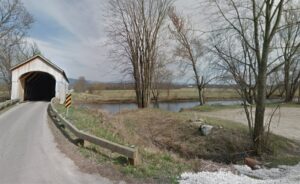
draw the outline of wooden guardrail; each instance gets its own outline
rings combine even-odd
[[[59,114],[55,108],[53,104],[53,100],[52,98],[50,105],[49,103],[48,111],[49,115],[54,121],[58,121],[60,125],[61,126],[70,130],[75,136],[79,138],[79,142],[83,145],[84,145],[84,141],[88,141],[89,142],[97,145],[101,147],[122,155],[127,157],[129,161],[129,163],[133,165],[137,165],[138,163],[138,149],[129,147],[112,142],[105,139],[90,135],[84,132],[77,129],[74,125]]]
[[[19,102],[19,100],[7,100],[7,101],[0,103],[0,110],[4,110],[3,109],[15,104]]]

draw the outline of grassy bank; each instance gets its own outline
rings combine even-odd
[[[145,179],[151,181],[153,180],[158,182],[167,183],[175,183],[179,174],[187,170],[193,170],[191,161],[185,160],[167,151],[162,151],[154,148],[141,146],[136,142],[128,139],[123,136],[115,126],[119,119],[109,119],[106,115],[99,111],[89,110],[84,108],[72,107],[69,112],[68,118],[79,129],[89,133],[123,145],[131,146],[135,145],[139,147],[139,152],[142,162],[142,164],[136,167],[127,164],[126,159],[117,154],[110,152],[92,144],[86,143],[84,148],[79,148],[81,153],[81,154],[97,163],[105,163],[109,162],[114,163],[119,170],[124,173],[135,178]],[[56,105],[56,107],[60,113],[65,114],[65,108],[61,105]],[[125,126],[121,129],[125,128],[128,130]]]
[[[252,146],[247,133],[247,127],[238,123],[212,118],[201,117],[195,112],[185,112],[177,113],[164,111],[157,109],[146,109],[123,112],[115,116],[108,115],[98,110],[92,110],[79,107],[73,107],[70,111],[69,119],[73,122],[75,126],[84,131],[103,138],[125,145],[134,145],[138,146],[141,158],[141,165],[134,167],[126,164],[126,160],[119,155],[110,153],[94,145],[86,144],[84,148],[79,148],[82,154],[98,163],[109,162],[113,163],[124,173],[136,178],[151,179],[157,182],[166,183],[176,182],[177,177],[184,171],[196,171],[207,170],[207,165],[219,165],[215,163],[208,164],[200,159],[209,159],[221,163],[222,167],[229,167],[223,164],[234,163],[241,163],[246,151],[251,154]],[[272,135],[270,148],[268,152],[260,158],[264,162],[268,162],[270,166],[274,166],[278,164],[294,164],[300,161],[300,146],[296,143],[283,137]],[[214,126],[213,132],[208,136],[201,136],[198,130],[199,125],[191,122],[201,118],[207,123]],[[63,106],[57,105],[57,107],[62,114],[65,111]]]
[[[4,88],[0,86],[0,102],[4,101],[8,99],[10,99],[8,91],[4,90]]]
[[[100,91],[94,91],[92,94],[88,93],[75,93],[76,101],[79,102],[93,103],[124,102],[135,102],[135,94],[134,90],[102,90]],[[178,101],[183,100],[181,101],[197,100],[198,96],[197,89],[193,88],[184,88],[180,89],[171,89],[170,91],[166,90],[161,90],[160,101]],[[209,88],[205,92],[205,96],[207,100],[217,100],[230,99],[234,99],[238,98],[238,95],[234,89]]]

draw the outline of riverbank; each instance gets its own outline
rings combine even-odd
[[[139,149],[141,160],[141,165],[134,167],[126,164],[126,160],[115,154],[106,152],[102,149],[94,145],[88,144],[83,148],[79,148],[82,155],[98,163],[114,163],[118,170],[128,176],[147,180],[149,178],[157,183],[176,183],[180,174],[184,172],[215,171],[221,168],[232,170],[230,163],[242,163],[243,155],[247,151],[251,156],[252,145],[247,133],[247,126],[237,123],[212,117],[206,117],[195,111],[177,113],[156,109],[144,109],[125,111],[115,115],[108,114],[100,110],[93,110],[82,107],[76,106],[70,109],[69,119],[73,122],[76,127],[91,134],[125,145],[136,145]],[[300,145],[295,142],[277,135],[271,135],[272,144],[269,151],[261,157],[256,158],[265,163],[271,163],[275,167],[278,163],[295,164],[300,161]],[[202,136],[198,130],[199,126],[194,123],[192,123],[199,119],[214,127],[213,133],[208,136]],[[57,105],[59,111],[63,114],[65,111],[63,106]]]

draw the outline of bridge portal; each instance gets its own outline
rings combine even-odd
[[[68,91],[68,86],[69,82],[64,71],[54,64],[47,59],[40,55],[37,55],[24,62],[17,65],[11,69],[12,73],[12,84],[11,99],[18,99],[22,101],[50,101],[54,97],[59,98],[61,103],[63,103],[65,99],[65,96]]]

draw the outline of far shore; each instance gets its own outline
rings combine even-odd
[[[131,99],[125,100],[94,100],[96,101],[90,100],[78,100],[78,99],[73,103],[78,104],[123,104],[136,103],[136,100]],[[195,98],[191,98],[189,99],[162,99],[157,101],[160,103],[169,103],[186,102],[195,102],[199,100]],[[218,101],[237,101],[241,99],[239,98],[209,98],[205,101],[207,102]],[[151,103],[155,103],[155,101],[153,100],[151,100]]]

